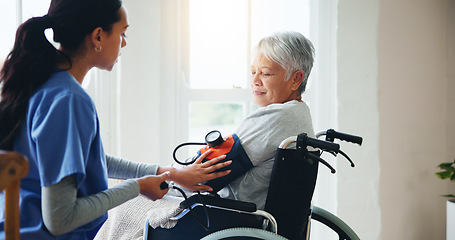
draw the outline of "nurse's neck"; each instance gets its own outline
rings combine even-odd
[[[74,68],[72,68],[66,71],[70,74],[76,79],[78,83],[82,85],[82,83],[88,71],[89,70],[83,71],[78,70],[73,67]]]
[[[68,58],[62,57],[58,60],[57,65],[58,68],[66,71],[70,74],[76,79],[81,85],[85,77],[88,72],[92,67],[88,62],[86,58],[87,57],[82,56],[78,57],[72,56],[70,57],[69,57],[71,62],[68,61]]]

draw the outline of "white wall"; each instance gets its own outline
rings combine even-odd
[[[123,0],[129,14],[129,22],[130,26],[127,32],[128,45],[123,49],[121,63],[122,67],[121,102],[121,156],[132,160],[163,165],[168,165],[173,162],[172,157],[172,150],[180,143],[173,140],[179,129],[163,126],[175,126],[178,119],[169,117],[170,113],[176,109],[177,99],[169,99],[164,89],[175,89],[177,84],[169,79],[177,79],[176,75],[180,73],[176,66],[178,65],[177,58],[178,50],[177,37],[174,32],[177,27],[177,17],[173,11],[178,7],[178,0],[153,1],[143,0]]]
[[[362,239],[445,239],[445,199],[439,195],[454,191],[453,186],[440,180],[434,175],[440,162],[452,161],[455,156],[454,138],[455,102],[451,94],[455,91],[454,71],[452,67],[454,63],[454,2],[449,0],[425,0],[421,1],[405,0],[360,1],[340,0],[338,10],[338,74],[339,114],[340,128],[358,129],[365,138],[365,144],[360,152],[356,152],[357,169],[339,171],[339,194],[338,214],[354,227]]]
[[[455,80],[447,78],[447,69],[455,62],[449,62],[447,55],[449,44],[453,46],[453,42],[447,42],[448,30],[455,25],[447,22],[449,14],[447,5],[451,0],[431,0],[421,1],[403,0],[398,2],[394,1],[382,1],[380,11],[379,38],[379,92],[381,120],[380,156],[381,160],[381,191],[383,239],[445,239],[445,199],[439,196],[448,192],[443,182],[435,177],[436,167],[439,163],[451,161],[455,156],[455,148],[449,148],[448,133],[453,132],[454,126],[447,122],[449,114],[454,112],[453,103],[449,104],[447,95],[455,89],[448,84]]]
[[[378,33],[379,1],[339,0],[338,5],[337,58],[338,86],[338,127],[340,131],[348,132],[362,136],[364,141],[361,147],[341,142],[341,148],[350,156],[356,164],[356,168],[351,168],[348,163],[342,157],[338,157],[338,202],[337,215],[347,222],[358,234],[361,239],[379,239],[381,228],[381,209],[379,195],[380,166],[379,151],[379,136],[380,136],[377,87],[378,75],[378,54],[377,45]]]
[[[140,1],[140,5],[133,0],[125,0],[124,2],[129,13],[129,22],[130,26],[127,32],[127,45],[122,51],[121,63],[122,65],[121,74],[122,78],[121,87],[121,117],[120,121],[121,131],[121,156],[138,161],[157,163],[160,152],[160,143],[156,133],[160,131],[160,120],[159,115],[153,113],[160,112],[160,87],[161,83],[160,46],[160,24],[161,18],[160,5],[160,1]]]

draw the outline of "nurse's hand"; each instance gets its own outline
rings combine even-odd
[[[154,176],[152,175],[145,176],[141,178],[136,179],[136,180],[139,184],[140,188],[140,193],[145,196],[151,199],[152,200],[156,200],[161,198],[170,190],[168,189],[161,190],[160,185],[163,181],[169,180],[170,174],[171,173],[167,171],[159,175]]]
[[[170,171],[171,173],[169,180],[173,181],[179,185],[187,189],[194,191],[213,191],[213,189],[206,185],[202,185],[201,183],[217,178],[224,176],[230,173],[230,170],[219,172],[214,172],[217,170],[227,166],[233,162],[230,160],[225,162],[219,163],[218,162],[226,158],[225,154],[202,163],[202,160],[212,151],[208,150],[203,154],[192,164],[188,166],[181,169],[169,168],[164,168],[160,167],[158,170],[158,174],[164,171]]]

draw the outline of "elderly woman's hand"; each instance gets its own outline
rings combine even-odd
[[[169,168],[161,168],[158,170],[158,174],[167,171],[171,172],[169,180],[173,181],[179,185],[190,190],[197,191],[205,190],[206,191],[212,191],[213,189],[206,185],[202,185],[201,183],[217,178],[224,176],[230,173],[230,170],[219,172],[214,172],[217,170],[227,166],[233,162],[230,160],[225,162],[217,163],[227,157],[224,155],[217,157],[202,163],[202,161],[210,152],[210,150],[203,154],[192,164],[186,167],[181,169]]]

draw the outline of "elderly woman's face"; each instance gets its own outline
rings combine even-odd
[[[292,100],[298,100],[295,95],[295,85],[293,80],[286,81],[285,77],[287,71],[274,61],[268,59],[261,54],[256,58],[251,67],[251,85],[253,96],[253,102],[257,105],[261,107],[267,106],[274,103],[283,103]],[[290,77],[293,78],[294,74]]]

